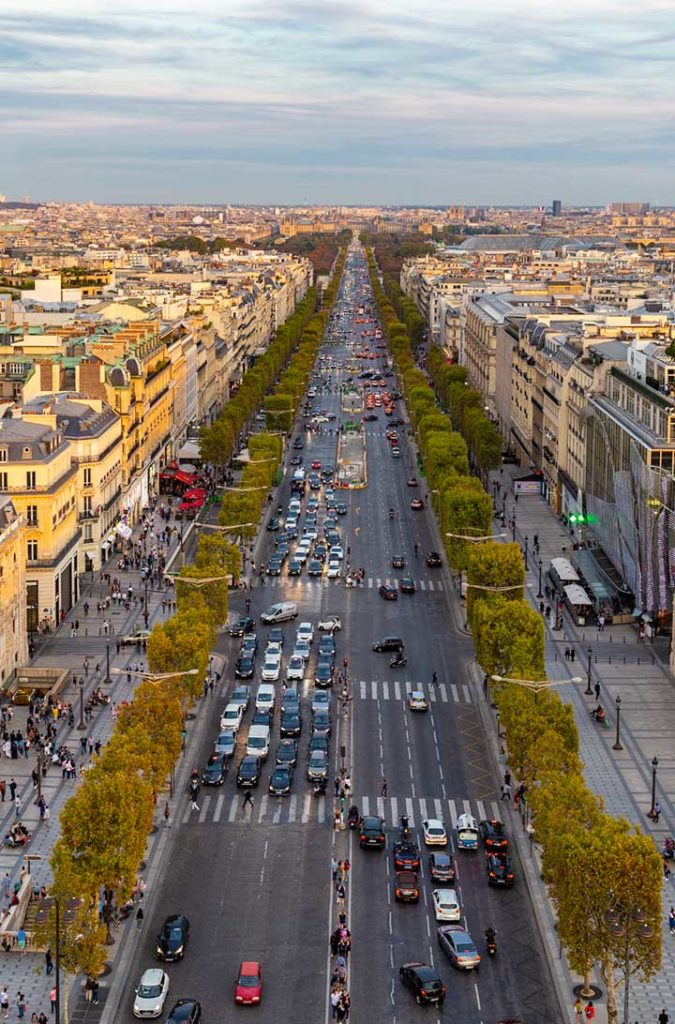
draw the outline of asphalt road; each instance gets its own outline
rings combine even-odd
[[[483,952],[482,932],[490,924],[498,931],[498,956],[475,972],[454,972],[437,946],[426,854],[422,851],[422,898],[417,905],[398,905],[393,899],[392,833],[401,813],[406,812],[421,841],[421,820],[440,816],[449,828],[465,808],[478,818],[498,812],[499,780],[492,773],[477,706],[481,694],[470,687],[465,667],[473,655],[469,639],[453,630],[448,601],[454,600],[447,570],[427,568],[423,555],[433,547],[428,512],[409,509],[412,496],[427,497],[423,482],[414,490],[405,481],[417,473],[411,448],[401,428],[402,459],[393,459],[384,432],[388,423],[380,408],[377,422],[366,424],[368,485],[364,490],[337,493],[350,510],[338,523],[346,560],[366,570],[365,586],[349,589],[333,580],[277,577],[251,591],[253,616],[277,600],[297,601],[300,622],[334,612],[342,616],[343,631],[337,635],[338,663],[349,656],[350,713],[340,726],[349,730],[355,801],[364,811],[383,812],[390,832],[387,852],[360,851],[352,841],[349,922],[354,944],[349,973],[353,1021],[407,1021],[451,1019],[489,1024],[507,1016],[546,1021],[557,1019],[553,986],[532,919],[530,901],[515,857],[516,885],[509,891],[495,891],[486,884],[483,852],[457,852],[458,890],[466,925]],[[307,706],[292,797],[266,796],[278,734],[278,707],[271,753],[251,810],[244,810],[232,767],[222,788],[201,792],[199,813],[180,803],[163,888],[147,921],[138,972],[154,964],[155,937],[166,914],[184,912],[191,920],[191,937],[184,961],[168,967],[172,985],[168,1001],[188,995],[201,1000],[206,1023],[252,1012],[258,1022],[323,1021],[331,1016],[327,1005],[328,939],[334,906],[330,874],[332,800],[314,797],[303,772],[312,716]],[[437,965],[449,991],[442,1011],[418,1006],[398,980],[398,966],[410,958]],[[265,982],[262,1006],[254,1010],[234,1008],[233,986],[239,962],[262,960]],[[223,636],[221,646],[228,663],[199,756],[204,764],[218,730],[219,713],[233,684],[238,641]],[[305,433],[304,460],[335,464],[336,423],[327,423],[319,435]],[[372,305],[362,252],[348,258],[342,293]],[[390,655],[372,653],[371,644],[384,635],[400,635],[406,643],[407,668],[390,669]],[[311,404],[341,418],[338,387],[345,374],[338,369],[319,378],[330,390],[311,399]],[[388,603],[378,595],[378,583],[405,575],[415,578],[418,592]],[[406,686],[430,690],[434,670],[439,680],[428,713],[413,715],[405,705]],[[347,339],[332,339],[321,350],[344,366]],[[366,327],[352,320],[345,326],[355,340]],[[293,643],[294,626],[285,624],[285,656]],[[392,554],[404,554],[406,570],[391,568]],[[238,741],[235,765],[243,749],[250,709]],[[302,691],[306,705],[311,695],[311,671]],[[244,611],[244,593],[233,598],[234,609]],[[126,1012],[130,1018],[134,986],[131,978]],[[388,798],[380,798],[382,777],[387,779]],[[339,743],[332,743],[332,780]],[[281,502],[287,504],[289,483],[283,484]],[[261,628],[259,662],[267,630]]]

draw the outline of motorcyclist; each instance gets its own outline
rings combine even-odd
[[[409,818],[407,815],[400,815],[401,829],[401,833],[403,838],[407,839],[410,836]]]
[[[600,703],[592,712],[592,715],[596,722],[604,722],[606,718],[606,713],[604,709]]]
[[[488,947],[492,946],[496,946],[496,931],[493,927],[489,926],[484,933]]]
[[[418,555],[419,550],[419,546],[418,543],[414,543],[414,554],[416,558]]]
[[[395,517],[395,510],[394,508],[390,508],[389,511],[389,516],[392,521]]]

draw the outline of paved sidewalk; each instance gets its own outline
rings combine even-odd
[[[605,626],[604,631],[575,625],[565,610],[562,630],[554,631],[554,613],[546,624],[547,674],[552,680],[583,676],[583,685],[562,685],[557,692],[573,707],[580,738],[580,749],[588,785],[604,799],[608,813],[624,817],[652,836],[660,851],[664,838],[675,833],[675,681],[667,669],[667,641],[658,638],[654,645],[638,642],[638,627],[631,625]],[[521,493],[515,506],[506,466],[503,475],[493,477],[509,488],[506,503],[508,524],[516,507],[516,538],[524,549],[525,536],[529,538],[526,595],[534,607],[539,609],[539,556],[542,561],[542,589],[549,581],[545,577],[551,558],[571,554],[571,539],[542,496]],[[648,987],[631,978],[631,1021],[653,1024],[663,1008],[675,1017],[675,941],[669,933],[667,920],[669,908],[675,904],[675,886],[671,877],[664,885],[663,918],[664,954],[662,971]],[[608,711],[612,728],[603,730],[592,721],[589,710],[596,705],[595,695],[585,696],[590,648],[592,687],[600,683],[600,701]],[[656,793],[663,809],[659,824],[654,824],[645,814],[651,808],[652,757],[659,758]],[[612,750],[616,735],[615,696],[621,696],[621,751]],[[535,559],[531,545],[535,534],[539,537],[540,555]],[[575,647],[575,662],[565,661],[564,648]],[[511,541],[511,532],[508,528],[504,542]],[[506,528],[495,526],[496,533]]]

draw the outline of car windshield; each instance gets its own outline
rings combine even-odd
[[[180,926],[172,926],[167,929],[165,934],[168,941],[175,942],[180,941],[182,937],[182,932]]]
[[[150,999],[159,997],[162,992],[162,987],[160,984],[152,985],[148,985],[140,984],[138,991],[138,997],[144,999]]]
[[[474,947],[472,942],[464,938],[460,937],[456,937],[454,941],[458,952],[463,952],[470,953],[474,951]]]
[[[256,987],[259,985],[259,981],[257,975],[248,975],[242,974],[239,979],[239,985],[242,987]]]

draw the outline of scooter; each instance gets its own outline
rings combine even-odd
[[[349,828],[353,830],[357,828],[359,820],[359,812],[357,806],[353,805],[350,809],[348,815],[348,824]]]
[[[486,933],[486,944],[487,952],[488,956],[493,957],[496,955],[496,940],[494,934]]]
[[[407,659],[405,656],[402,656],[391,659],[389,664],[391,668],[404,667],[407,665]]]

